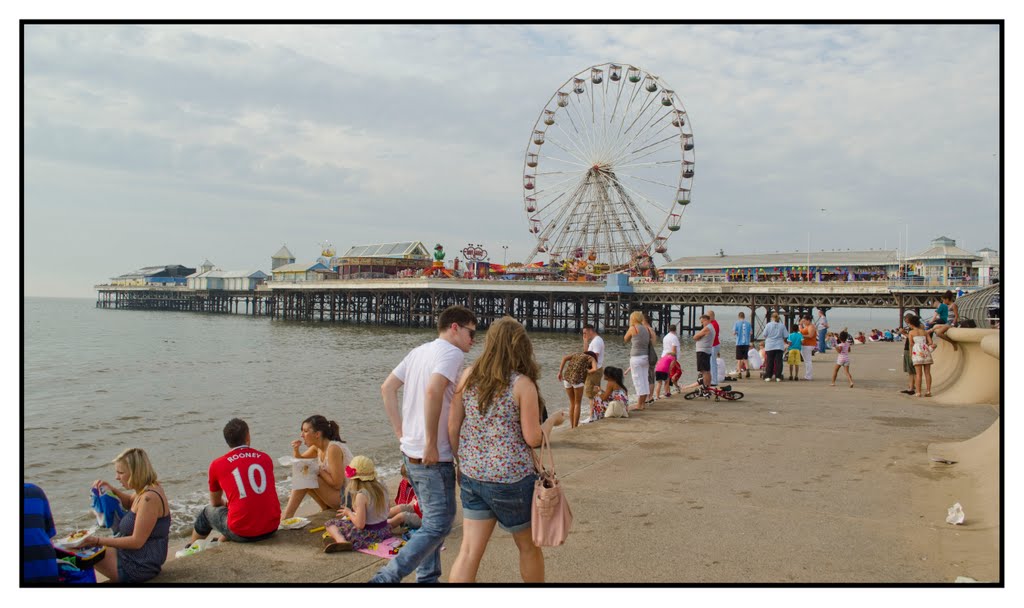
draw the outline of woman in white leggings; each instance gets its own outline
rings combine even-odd
[[[631,410],[644,410],[647,398],[650,393],[648,347],[654,339],[653,333],[644,323],[644,314],[639,311],[634,311],[629,318],[630,327],[624,337],[624,342],[630,343],[630,362],[631,374],[638,399],[636,406],[630,407]]]

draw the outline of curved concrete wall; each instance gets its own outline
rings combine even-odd
[[[940,339],[934,339],[939,346],[933,356],[935,362],[932,367],[933,387],[932,392],[934,401],[943,404],[999,404],[1000,368],[999,330],[951,328],[946,335],[959,346],[955,352],[951,345]]]

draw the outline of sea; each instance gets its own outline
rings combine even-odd
[[[290,442],[298,438],[301,421],[317,413],[339,422],[342,437],[354,453],[369,456],[385,478],[395,478],[400,462],[398,443],[388,422],[380,395],[380,384],[410,349],[436,338],[433,330],[278,320],[229,314],[98,309],[94,299],[28,298],[23,299],[23,380],[21,449],[23,481],[40,485],[49,498],[59,533],[94,525],[89,487],[97,478],[115,483],[112,459],[125,448],[145,448],[167,493],[172,511],[172,534],[187,535],[196,513],[208,500],[207,472],[210,461],[228,451],[221,432],[226,421],[237,416],[248,422],[253,446],[277,458],[291,454]],[[535,331],[531,337],[542,374],[539,388],[550,412],[568,408],[568,397],[555,375],[563,355],[584,350],[581,335]],[[896,326],[899,311],[891,309],[833,309],[827,316],[834,331],[846,327],[854,332]],[[722,356],[730,370],[734,368],[732,325],[739,309],[724,307],[715,310],[723,330]],[[628,347],[618,334],[606,336],[606,364],[628,368]],[[696,374],[693,340],[681,335],[684,379]],[[275,465],[276,490],[284,502],[290,486],[290,467]],[[486,333],[480,332],[466,362],[481,354]]]

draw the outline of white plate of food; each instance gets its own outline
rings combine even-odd
[[[309,519],[302,517],[293,517],[281,521],[279,528],[282,529],[301,529],[310,523]]]
[[[86,537],[93,533],[91,530],[81,529],[83,530],[78,530],[56,541],[54,543],[65,548],[76,548],[81,546]]]

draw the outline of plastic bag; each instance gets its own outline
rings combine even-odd
[[[315,489],[319,487],[318,472],[319,474],[319,462],[316,458],[308,459],[295,458],[288,456],[284,456],[278,460],[283,466],[292,466],[292,489]]]
[[[948,514],[946,520],[948,524],[958,525],[962,524],[965,518],[965,514],[960,503],[958,502],[948,509]]]

